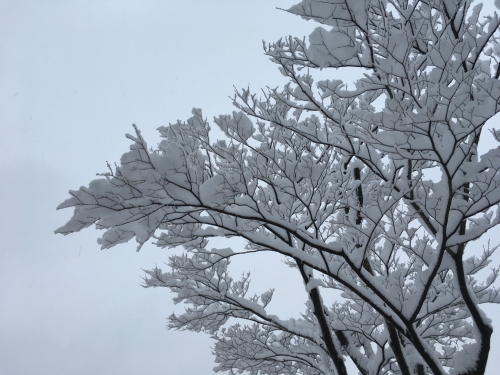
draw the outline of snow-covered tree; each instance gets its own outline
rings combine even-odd
[[[135,238],[140,247],[152,238],[159,247],[185,247],[185,254],[170,257],[168,272],[157,268],[146,272],[145,287],[166,287],[177,293],[175,301],[191,304],[183,313],[170,315],[170,327],[210,333],[215,341],[216,370],[254,374],[347,374],[345,360],[350,357],[360,374],[485,374],[493,326],[478,305],[500,302],[500,295],[493,285],[500,271],[497,267],[485,272],[496,247],[478,247],[477,240],[500,222],[500,147],[478,154],[479,142],[500,142],[500,131],[482,132],[485,123],[499,111],[500,89],[500,19],[497,14],[481,16],[481,5],[472,6],[469,0],[304,0],[287,11],[322,24],[306,39],[287,37],[263,48],[289,82],[283,89],[267,89],[261,97],[245,89],[235,91],[234,104],[238,110],[213,120],[225,135],[214,141],[208,122],[197,108],[190,119],[159,128],[162,140],[156,149],[149,148],[136,126],[130,150],[121,157],[121,164],[72,194],[59,208],[75,207],[73,218],[56,232],[68,234],[93,225],[106,230],[98,242],[106,249]],[[230,274],[230,259],[257,252],[278,252],[304,283],[307,297],[303,314],[293,319],[283,319],[266,311],[273,298],[273,287],[260,295],[249,293],[250,275],[235,280]],[[245,249],[207,248],[211,237],[236,237],[247,241]],[[365,74],[350,88],[341,79],[345,67],[358,68]],[[313,81],[316,69],[331,74],[332,80]],[[341,299],[333,304],[325,302],[334,291],[341,291]]]

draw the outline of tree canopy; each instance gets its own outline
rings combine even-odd
[[[499,111],[500,89],[499,15],[481,15],[482,6],[464,0],[304,0],[287,11],[322,24],[306,39],[288,37],[263,46],[266,53],[290,82],[282,88],[264,90],[260,96],[247,89],[236,90],[233,99],[236,111],[213,119],[225,136],[213,140],[210,124],[196,108],[189,119],[158,128],[162,139],[156,148],[150,148],[136,126],[129,151],[100,178],[74,192],[58,209],[74,207],[74,216],[55,232],[69,234],[90,226],[105,230],[98,242],[106,249],[135,238],[140,248],[151,239],[160,247],[184,246],[186,253],[170,257],[168,271],[157,268],[146,272],[145,287],[166,287],[176,293],[175,301],[191,305],[182,313],[169,316],[169,328],[206,332],[214,338],[215,370],[253,374],[347,374],[345,360],[349,357],[362,375],[389,374],[484,375],[491,344],[492,326],[479,304],[500,302],[498,290],[493,286],[500,269],[487,267],[497,246],[478,248],[477,240],[500,222],[500,148],[478,153],[479,140],[500,141],[500,131],[482,132],[486,122]],[[258,252],[278,252],[303,282],[308,297],[302,315],[288,320],[265,311],[273,296],[273,287],[259,295],[249,293],[250,274],[235,279],[229,274],[231,258]],[[237,238],[247,241],[244,249],[208,248],[210,238]],[[365,74],[350,88],[342,80],[343,68],[361,68]],[[325,298],[335,290],[342,293],[338,302],[328,305]],[[315,81],[314,75],[319,69],[331,74],[331,79]]]

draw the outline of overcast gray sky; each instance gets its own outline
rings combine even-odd
[[[296,2],[289,0],[119,1],[0,0],[0,179],[0,239],[0,375],[155,374],[195,375],[210,374],[214,364],[210,349],[211,341],[205,335],[164,330],[167,315],[183,309],[171,302],[172,295],[165,289],[141,289],[142,270],[162,265],[171,252],[147,245],[137,254],[134,242],[101,252],[96,241],[99,233],[92,229],[66,237],[52,233],[72,215],[71,210],[55,211],[55,207],[67,197],[68,190],[87,185],[97,172],[106,172],[106,161],[113,163],[127,150],[130,143],[124,136],[136,122],[151,146],[159,142],[156,127],[190,117],[191,107],[201,107],[208,118],[233,111],[229,98],[234,86],[254,88],[276,86],[285,82],[275,67],[262,53],[262,39],[272,42],[286,35],[305,36],[317,25],[276,9],[289,7]],[[274,306],[290,313],[302,307],[302,301],[295,301],[296,288],[304,290],[299,282],[288,282]],[[248,265],[263,289],[269,279],[269,267],[280,263],[278,259],[266,262],[257,259]],[[499,307],[487,309],[496,326],[500,326]],[[493,353],[500,345],[500,328],[494,334]],[[488,374],[495,375],[494,368],[500,363],[493,354]],[[284,280],[289,273],[284,267],[281,271]]]

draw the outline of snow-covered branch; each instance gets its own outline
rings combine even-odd
[[[347,374],[343,359],[350,358],[361,374],[484,374],[490,347],[492,326],[478,305],[500,302],[499,291],[494,287],[500,270],[496,267],[483,277],[496,246],[478,255],[476,241],[500,222],[500,147],[479,154],[479,142],[498,140],[498,131],[483,132],[484,124],[499,112],[500,94],[500,19],[497,14],[481,16],[482,7],[465,0],[304,0],[287,11],[322,24],[307,39],[288,37],[264,46],[265,52],[289,81],[286,87],[269,89],[259,96],[248,89],[234,91],[235,112],[213,119],[223,134],[216,140],[200,109],[193,109],[192,118],[159,128],[162,140],[155,149],[150,149],[137,126],[133,135],[126,135],[133,143],[118,165],[84,187],[70,192],[71,197],[57,208],[75,207],[73,219],[56,231],[66,235],[93,225],[105,231],[98,242],[106,249],[135,238],[140,248],[151,239],[159,247],[184,246],[186,254],[170,257],[170,271],[146,270],[145,287],[166,287],[176,293],[175,301],[190,305],[183,313],[170,315],[169,328],[208,332],[215,340],[216,371],[245,372],[252,374]],[[304,284],[305,310],[300,317],[286,320],[267,312],[274,292],[273,286],[260,295],[249,293],[250,274],[236,281],[230,274],[230,259],[253,252],[272,252],[282,254]],[[245,249],[208,249],[210,239],[232,237],[246,241]],[[364,69],[364,76],[348,87],[339,74],[346,67]],[[331,71],[332,79],[315,81],[316,69]],[[331,306],[327,301],[340,290],[341,298]]]

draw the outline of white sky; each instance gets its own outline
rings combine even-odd
[[[0,374],[128,375],[147,374],[203,375],[212,373],[213,358],[210,352],[211,339],[202,334],[164,330],[167,315],[183,309],[170,301],[173,295],[164,289],[144,289],[139,286],[144,269],[160,266],[172,252],[147,245],[137,254],[134,242],[101,252],[96,242],[99,233],[92,229],[66,237],[52,233],[72,215],[71,210],[55,211],[55,207],[68,197],[67,191],[89,183],[97,173],[106,171],[106,161],[117,162],[130,143],[124,136],[135,122],[153,147],[158,141],[156,127],[190,117],[191,107],[201,107],[208,118],[233,111],[229,97],[234,85],[245,88],[249,83],[255,92],[261,87],[282,85],[286,81],[262,53],[262,39],[271,42],[289,34],[301,37],[308,34],[316,25],[276,9],[292,6],[296,1],[162,0],[110,1],[0,0],[0,147],[3,156],[0,161],[0,235],[2,239],[0,256]],[[295,299],[297,287],[304,293],[300,282],[287,282],[287,287],[278,296],[273,308],[282,309],[286,315],[302,306],[303,301]],[[259,291],[264,291],[270,268],[280,264],[278,258],[264,263],[262,259],[245,264],[258,280]],[[500,308],[495,306],[487,310],[498,327]],[[495,334],[492,354],[500,344],[499,327]],[[500,363],[493,353],[488,375]],[[284,280],[290,271],[280,268]]]

